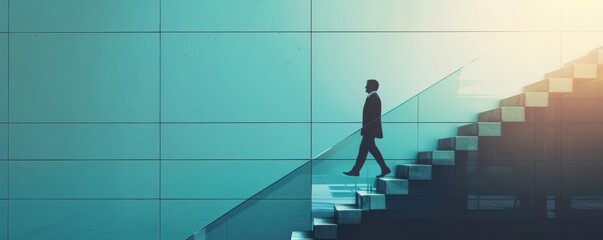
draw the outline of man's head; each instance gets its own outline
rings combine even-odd
[[[367,93],[374,92],[372,91],[377,91],[379,87],[379,84],[377,80],[373,79],[368,79],[365,88]]]

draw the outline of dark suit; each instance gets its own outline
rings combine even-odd
[[[356,163],[351,171],[357,173],[361,171],[369,151],[376,160],[380,167],[382,172],[389,171],[380,152],[375,143],[375,138],[383,138],[381,119],[381,102],[377,93],[375,92],[366,99],[363,109],[363,126],[361,130],[362,140],[357,158]]]
[[[383,138],[381,119],[381,102],[379,97],[376,92],[366,98],[365,103],[363,109],[363,121],[361,133],[362,136],[370,136],[378,138]]]

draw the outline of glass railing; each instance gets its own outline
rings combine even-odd
[[[560,34],[551,32],[517,33],[505,41],[503,45],[474,59],[415,95],[402,101],[399,105],[383,114],[382,119],[385,138],[376,141],[390,168],[394,171],[390,176],[395,175],[395,165],[417,162],[417,153],[423,151],[437,150],[437,139],[456,136],[457,127],[477,121],[477,116],[480,112],[496,108],[500,99],[520,93],[523,86],[543,79],[543,74],[559,68],[560,64],[559,42]],[[380,169],[370,155],[359,177],[351,177],[341,174],[353,166],[361,139],[359,129],[338,142],[292,172],[243,202],[193,235],[188,239],[217,239],[244,238],[245,230],[273,226],[269,229],[264,229],[266,239],[281,238],[289,234],[291,229],[300,230],[311,230],[311,217],[333,216],[333,204],[354,203],[354,193],[358,190],[374,190],[375,176],[380,173]],[[268,219],[253,220],[266,214],[279,217],[266,225],[258,224]],[[278,208],[287,208],[288,216],[279,216]],[[278,200],[288,200],[295,203],[288,206]],[[295,196],[281,193],[303,192]],[[278,227],[283,226],[284,232],[279,232]]]
[[[417,152],[437,150],[438,139],[456,136],[458,127],[476,122],[479,113],[498,107],[501,99],[521,93],[523,86],[543,79],[543,75],[559,67],[558,42],[553,40],[560,37],[555,33],[521,33],[510,38],[500,47],[474,59],[453,72],[386,113],[382,117],[384,138],[376,140],[389,168],[394,171],[388,176],[395,176],[395,167],[400,164],[417,163]],[[375,191],[376,175],[380,175],[380,169],[370,154],[359,177],[343,176],[342,171],[348,171],[354,165],[361,139],[360,130],[358,130],[314,158],[312,166],[312,203],[313,217],[333,217],[333,204],[349,204],[355,202],[355,191],[360,190]],[[553,43],[545,44],[541,43],[552,39]]]
[[[208,239],[220,240],[225,239],[254,239],[246,235],[249,231],[256,231],[261,230],[263,238],[268,239],[282,239],[284,235],[290,235],[290,231],[282,231],[289,229],[293,226],[299,229],[308,229],[311,216],[309,211],[311,204],[310,194],[311,168],[311,162],[309,161],[241,203],[194,234],[187,239],[191,240]]]

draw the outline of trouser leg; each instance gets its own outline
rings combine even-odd
[[[377,147],[374,140],[376,139],[371,137],[369,145],[369,149],[368,149],[371,154],[375,159],[380,167],[382,172],[383,172],[388,168],[380,151]]]
[[[389,169],[385,163],[384,159],[380,151],[377,147],[375,143],[375,137],[371,137],[363,136],[359,149],[359,152],[357,157],[356,162],[352,170],[354,172],[359,172],[362,168],[366,160],[368,153],[370,152],[376,160],[383,173],[387,169]]]
[[[369,145],[368,147],[369,142],[369,138],[364,136],[363,136],[359,149],[359,150],[355,165],[351,171],[354,172],[360,172],[364,164],[369,151]]]

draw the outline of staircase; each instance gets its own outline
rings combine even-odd
[[[442,139],[438,140],[438,150],[418,152],[418,164],[404,164],[396,166],[395,177],[384,177],[376,179],[376,192],[368,191],[356,191],[355,196],[355,204],[343,205],[334,205],[334,218],[313,218],[313,231],[307,232],[292,232],[291,240],[312,239],[337,239],[338,225],[362,224],[362,215],[390,211],[397,211],[412,208],[411,204],[420,204],[419,201],[406,201],[402,207],[394,201],[387,201],[400,199],[413,200],[430,191],[439,191],[441,195],[448,195],[450,186],[454,187],[455,182],[450,184],[448,174],[453,173],[457,158],[475,154],[479,149],[479,138],[495,138],[503,135],[503,125],[530,121],[530,110],[549,107],[549,97],[571,94],[577,86],[592,81],[603,80],[603,47],[592,51],[587,55],[569,63],[559,70],[546,74],[543,80],[524,87],[523,93],[501,100],[498,108],[483,112],[478,114],[478,122],[459,127],[457,136]],[[425,184],[433,182],[431,189]]]

